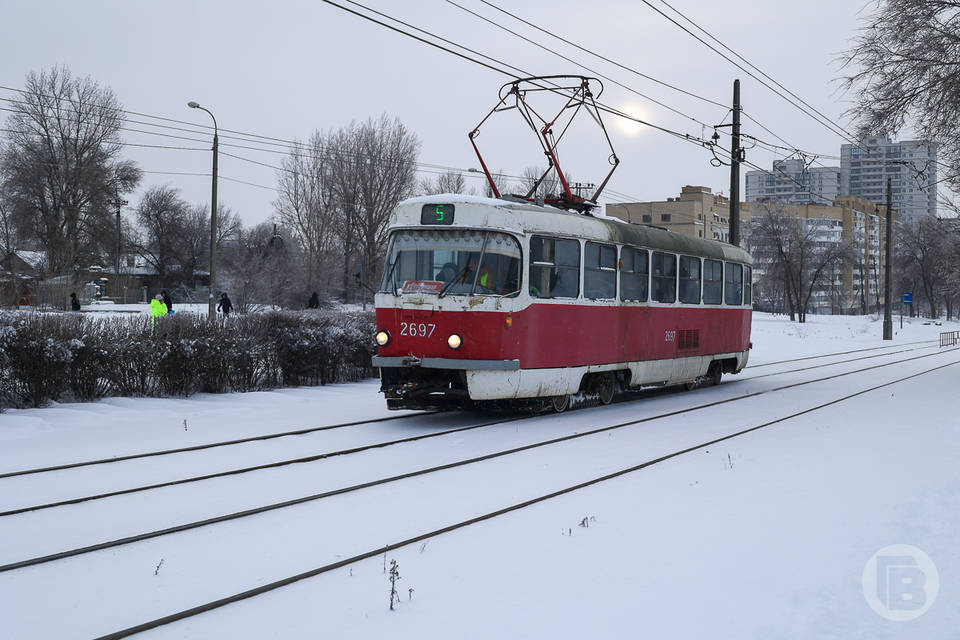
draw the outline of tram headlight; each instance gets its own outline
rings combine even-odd
[[[461,336],[457,334],[451,334],[447,339],[447,343],[450,348],[454,350],[461,348],[462,341]]]
[[[375,340],[379,347],[383,347],[387,346],[390,341],[390,333],[384,330],[379,330],[375,335]]]

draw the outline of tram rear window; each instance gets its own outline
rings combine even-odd
[[[744,266],[744,304],[752,304],[752,268]]]
[[[455,206],[452,204],[427,204],[422,206],[421,215],[421,225],[452,225],[454,221],[454,216]]]
[[[730,305],[742,305],[743,281],[742,265],[731,263],[725,263],[725,304]]]

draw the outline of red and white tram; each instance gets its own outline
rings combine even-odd
[[[376,305],[378,354],[373,363],[381,369],[382,389],[391,409],[534,404],[563,411],[573,397],[594,396],[606,404],[617,390],[647,386],[718,383],[723,372],[737,373],[746,365],[750,346],[751,308],[751,256],[740,248],[714,241],[697,239],[650,226],[632,224],[528,203],[448,194],[410,199],[398,205],[391,220],[388,256]]]

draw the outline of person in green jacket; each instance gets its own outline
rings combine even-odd
[[[165,316],[168,312],[168,308],[164,303],[161,294],[157,294],[154,299],[152,299],[150,303],[151,319],[152,324],[155,324],[158,318]]]

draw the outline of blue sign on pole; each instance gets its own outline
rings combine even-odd
[[[902,300],[903,304],[908,304],[912,305],[912,292],[904,292]]]

